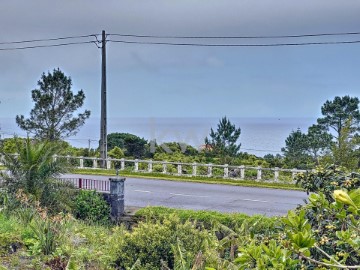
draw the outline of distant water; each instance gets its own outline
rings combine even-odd
[[[209,134],[211,126],[215,131],[219,120],[218,118],[147,118],[112,118],[108,119],[108,133],[117,132],[125,132],[135,134],[148,140],[155,139],[159,143],[173,141],[184,142],[193,146],[197,147],[204,144],[204,138]],[[308,127],[315,123],[317,119],[307,118],[230,118],[231,122],[241,129],[240,141],[242,151],[254,154],[258,156],[262,156],[268,153],[276,154],[281,152],[281,148],[285,146],[285,140],[290,132],[299,128],[305,133]],[[90,138],[90,146],[93,148],[97,147],[99,138],[99,119],[92,118],[82,127],[77,136],[69,138],[68,142],[77,147],[88,147]],[[10,137],[14,132],[21,136],[26,136],[26,133],[18,128],[15,123],[14,119],[0,118],[1,132],[3,137]]]

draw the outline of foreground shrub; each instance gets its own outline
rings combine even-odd
[[[136,216],[143,217],[147,219],[154,219],[163,220],[174,214],[179,217],[181,221],[191,220],[200,223],[207,229],[211,230],[219,224],[223,225],[227,227],[232,230],[235,230],[241,227],[245,222],[251,226],[251,234],[263,234],[276,229],[278,221],[278,217],[266,217],[262,215],[256,215],[250,216],[245,214],[237,213],[223,213],[215,211],[195,210],[189,210],[177,209],[157,206],[155,207],[147,207],[143,208],[136,212]]]
[[[10,197],[16,193],[20,188],[23,192],[33,197],[35,200],[40,202],[41,206],[46,207],[55,214],[61,211],[70,211],[73,194],[73,189],[72,185],[59,183],[56,179],[61,173],[65,173],[68,166],[65,159],[53,159],[54,155],[58,154],[61,149],[60,144],[49,142],[39,142],[28,138],[25,140],[16,140],[16,151],[19,155],[15,156],[5,152],[1,153],[4,158],[4,164],[8,172],[0,174],[3,180],[1,184],[7,191]]]
[[[343,167],[341,167],[334,165],[330,165],[325,167],[319,166],[313,171],[310,172],[297,174],[295,178],[296,184],[299,185],[307,191],[308,193],[313,192],[320,192],[326,195],[326,200],[333,201],[332,194],[334,190],[343,188],[349,190],[355,189],[360,187],[360,175],[354,172],[350,173]]]
[[[0,210],[0,257],[9,253],[17,252],[16,251],[17,249],[23,245],[21,238],[19,234],[19,231],[16,220],[12,218],[9,218],[9,216],[5,216]]]
[[[80,190],[75,200],[75,205],[74,214],[76,218],[81,219],[87,221],[101,223],[105,223],[109,221],[110,213],[110,208],[106,201],[104,200],[103,196],[95,191]]]
[[[196,255],[201,251],[204,255],[209,249],[214,247],[216,240],[213,234],[209,234],[209,232],[200,228],[196,228],[195,224],[189,221],[182,223],[178,217],[172,215],[163,221],[149,222],[141,222],[138,227],[135,227],[132,232],[129,232],[124,235],[123,242],[118,253],[118,258],[116,262],[117,266],[121,269],[126,269],[131,268],[134,264],[141,265],[142,269],[146,269],[150,270],[161,269],[164,265],[173,270],[175,261],[174,251],[180,246],[186,253],[187,258],[190,262],[194,261]]]
[[[292,227],[287,234],[291,233],[291,240],[302,244],[301,240],[293,238],[297,235],[303,239],[307,238],[310,242],[309,246],[302,246],[298,245],[295,249],[300,255],[309,257],[308,264],[308,268],[315,263],[310,260],[320,261],[324,261],[330,264],[346,265],[351,266],[360,265],[360,236],[359,232],[360,224],[360,188],[349,192],[341,190],[336,190],[333,197],[334,202],[329,202],[324,194],[311,194],[309,198],[309,203],[299,212],[288,215],[287,220],[292,220]],[[284,228],[289,230],[289,225]],[[338,197],[339,193],[344,196]]]

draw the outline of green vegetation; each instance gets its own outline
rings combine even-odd
[[[203,226],[207,229],[211,229],[215,226],[223,225],[227,227],[232,230],[235,230],[239,227],[246,223],[253,224],[252,229],[254,233],[265,233],[270,230],[276,230],[276,225],[279,219],[276,217],[266,217],[262,215],[256,215],[250,216],[245,214],[239,213],[223,213],[215,211],[195,210],[187,210],[170,208],[158,206],[159,207],[149,207],[143,208],[137,211],[135,215],[138,217],[144,218],[150,221],[150,219],[163,221],[173,215],[177,216],[182,222],[189,220],[197,222]]]
[[[68,185],[61,183],[54,179],[60,174],[66,172],[67,165],[64,160],[60,159],[54,160],[53,156],[59,152],[59,144],[55,143],[31,141],[28,137],[28,139],[15,141],[17,156],[11,155],[3,152],[4,164],[8,171],[7,173],[2,173],[1,175],[9,197],[14,198],[18,190],[22,190],[34,200],[40,202],[41,206],[48,207],[54,211],[62,211],[70,209],[72,203],[71,198],[73,191]]]
[[[110,208],[108,204],[104,200],[103,196],[95,191],[80,190],[77,195],[75,199],[75,205],[73,211],[74,216],[79,219],[94,223],[106,224],[109,222],[110,212]]]
[[[213,163],[229,163],[239,165],[275,165],[293,166],[296,159],[300,160],[299,166],[309,168],[315,165],[333,161],[335,165],[319,167],[312,171],[297,175],[296,180],[299,187],[311,193],[305,205],[297,207],[282,217],[249,216],[242,214],[228,214],[209,211],[196,211],[169,209],[162,207],[150,207],[140,210],[133,219],[130,228],[112,222],[109,217],[109,208],[101,195],[94,192],[76,191],[73,186],[59,183],[54,178],[71,166],[62,158],[55,158],[55,154],[77,153],[86,156],[97,156],[98,150],[75,149],[58,139],[74,132],[90,114],[86,111],[73,119],[71,113],[82,105],[84,98],[82,91],[74,96],[70,93],[71,80],[55,69],[53,74],[43,75],[39,90],[33,90],[33,99],[36,103],[29,120],[19,115],[16,120],[22,128],[35,133],[37,138],[47,138],[43,141],[23,139],[4,140],[1,147],[7,172],[1,175],[0,190],[0,269],[119,269],[123,270],[148,269],[174,270],[271,269],[360,269],[360,175],[353,170],[359,167],[359,128],[360,116],[357,98],[337,97],[332,101],[327,101],[322,108],[323,118],[318,118],[318,125],[310,127],[306,135],[299,130],[291,133],[286,142],[285,159],[271,155],[261,158],[239,152],[240,128],[235,128],[226,117],[220,121],[216,133],[212,129],[204,150],[198,153],[191,147],[178,143],[159,146],[155,145],[155,152],[151,154],[150,147],[145,140],[131,134],[117,133],[112,138],[111,156],[145,157],[178,161]],[[154,172],[148,177],[165,178],[177,181],[187,181],[287,188],[292,186],[284,184],[201,177],[189,178],[162,175],[161,168],[154,166]],[[59,111],[48,105],[55,98],[45,90],[61,89]],[[65,120],[61,125],[39,126],[44,121]],[[140,176],[132,171],[128,165],[122,175]],[[331,138],[330,127],[336,132],[335,140],[329,144]],[[106,171],[87,169],[80,172],[102,173]],[[222,171],[214,169],[214,176],[219,175]],[[65,116],[60,113],[63,109],[69,111]],[[169,165],[168,169],[171,173],[175,168]],[[115,174],[115,170],[108,170],[108,174]],[[185,173],[190,169],[184,166]],[[18,156],[10,155],[16,152]],[[67,104],[69,108],[62,108]]]
[[[48,74],[43,73],[40,80],[38,82],[39,89],[32,90],[32,99],[35,104],[30,113],[30,118],[26,119],[23,115],[16,116],[16,122],[20,128],[35,135],[36,138],[54,141],[74,135],[90,116],[90,111],[86,110],[75,117],[73,117],[73,113],[83,106],[85,95],[81,89],[75,96],[71,90],[72,82],[70,77],[65,76],[63,72],[58,69],[54,69],[52,73],[48,72]]]
[[[220,158],[220,162],[223,164],[231,164],[234,157],[236,157],[239,152],[241,144],[237,143],[241,133],[241,129],[236,127],[230,122],[231,121],[224,116],[220,121],[217,127],[217,130],[215,131],[211,128],[210,135],[209,133],[210,139],[206,137],[205,140],[205,152],[209,155],[214,156]]]
[[[117,147],[121,149],[124,149],[126,156],[130,156],[136,158],[141,158],[145,156],[146,152],[146,147],[147,141],[144,139],[132,134],[126,133],[112,133],[107,135],[108,145],[108,150],[110,151]]]
[[[169,209],[162,207],[149,207],[141,210],[136,214],[138,222],[129,230],[120,225],[90,225],[65,214],[50,215],[46,210],[31,202],[25,194],[19,194],[19,208],[13,212],[0,211],[0,265],[5,268],[28,269],[114,269],[265,269],[357,269],[359,261],[360,236],[358,230],[360,223],[360,189],[336,190],[330,194],[331,201],[321,192],[312,193],[307,204],[300,208],[290,211],[286,216],[270,218],[261,216],[249,216],[241,214],[228,214],[213,212]],[[20,209],[32,210],[31,218],[19,213]]]
[[[109,210],[101,196],[93,192],[77,192],[69,187],[65,189],[51,189],[53,182],[49,181],[57,171],[56,163],[51,154],[56,145],[37,142],[32,142],[28,139],[17,144],[19,151],[19,159],[7,157],[7,166],[13,172],[3,185],[0,191],[0,267],[7,269],[179,269],[209,270],[216,269],[341,269],[358,268],[360,259],[360,200],[359,175],[337,167],[322,168],[318,167],[316,171],[298,176],[298,184],[312,193],[304,206],[290,211],[283,217],[268,217],[200,211],[179,210],[156,207],[142,209],[137,213],[131,228],[111,223],[108,216]],[[66,190],[72,190],[75,204],[68,204],[69,196]],[[56,197],[56,204],[50,202],[43,194]]]
[[[360,131],[360,120],[359,99],[356,97],[343,96],[345,97],[335,97],[333,101],[326,101],[321,108],[321,112],[324,117],[317,119],[317,125],[310,126],[307,134],[302,133],[300,129],[296,131],[292,131],[285,141],[286,145],[282,150],[285,157],[284,163],[289,166],[306,169],[312,169],[316,165],[334,164],[345,167],[352,170],[357,170],[360,166],[360,136],[358,132]]]

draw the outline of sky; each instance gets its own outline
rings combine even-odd
[[[107,43],[107,76],[108,118],[131,117],[232,117],[320,117],[320,107],[326,100],[345,95],[360,96],[360,44],[271,47],[192,47]],[[108,33],[121,34],[188,36],[260,36],[355,32],[360,32],[360,1],[308,0],[299,1],[277,0],[180,0],[126,0],[95,1],[91,0],[55,1],[43,0],[22,1],[18,0],[0,0],[0,42],[5,42],[95,34],[100,34],[103,29]],[[73,91],[84,90],[86,97],[84,108],[91,110],[93,120],[100,117],[101,50],[94,44],[82,44],[62,47],[7,51],[0,51],[0,118],[15,118],[19,113],[28,116],[32,107],[31,94],[42,73],[58,68],[73,79]],[[256,40],[176,40],[182,42],[233,43],[261,43],[344,41],[360,40],[360,35],[335,37]],[[89,38],[69,41],[95,40]],[[110,39],[124,39],[110,35]],[[131,41],[144,39],[125,38]],[[0,49],[12,46],[0,45]]]

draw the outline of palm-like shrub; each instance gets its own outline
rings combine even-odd
[[[3,182],[4,186],[10,194],[15,194],[20,188],[27,194],[31,196],[34,201],[39,201],[43,205],[54,211],[63,210],[69,210],[69,192],[72,192],[68,185],[64,185],[54,179],[66,171],[68,167],[64,159],[54,159],[54,156],[60,151],[59,145],[55,143],[34,141],[28,138],[24,140],[17,138],[16,143],[17,155],[13,155],[6,153],[2,153],[3,157],[3,162],[8,172],[2,174]]]

